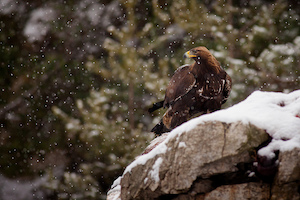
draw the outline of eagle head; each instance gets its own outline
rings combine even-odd
[[[198,64],[203,63],[208,66],[216,69],[216,71],[220,71],[220,65],[218,61],[216,59],[210,52],[207,48],[203,46],[198,46],[200,47],[196,47],[188,51],[184,54],[184,58],[193,58],[196,62]]]
[[[203,46],[199,46],[199,47],[194,48],[188,51],[184,54],[184,58],[193,58],[195,60],[206,59],[210,57],[212,55],[207,48]]]

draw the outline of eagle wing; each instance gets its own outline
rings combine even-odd
[[[221,98],[221,104],[225,103],[227,100],[229,96],[231,89],[231,79],[229,75],[224,71],[222,71],[220,75],[212,74],[205,74],[204,77],[204,82],[201,84],[200,82],[197,86],[198,90],[198,94],[202,97],[206,99],[216,99]]]
[[[232,81],[230,76],[226,73],[225,79],[225,83],[223,93],[223,97],[222,104],[224,104],[227,100],[231,91],[232,85]]]
[[[168,107],[187,93],[193,88],[196,82],[196,80],[190,69],[190,65],[183,65],[175,71],[174,75],[172,77],[166,90],[165,98],[164,103],[164,107]]]

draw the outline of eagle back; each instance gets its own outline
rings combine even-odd
[[[225,103],[229,95],[231,86],[231,80],[230,78],[225,71],[221,68],[220,67],[220,71],[221,72],[217,73],[208,72],[199,77],[197,81],[197,92],[200,98],[203,98],[209,100],[213,100],[213,99],[223,102],[221,103]]]

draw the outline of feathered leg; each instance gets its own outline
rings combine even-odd
[[[155,136],[159,136],[164,133],[167,132],[171,131],[171,129],[168,129],[164,124],[162,119],[158,124],[154,126],[154,128],[150,131],[153,132],[157,135]]]

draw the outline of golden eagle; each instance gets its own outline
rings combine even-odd
[[[166,90],[165,97],[163,101],[154,104],[149,110],[150,113],[162,107],[167,108],[167,110],[162,119],[151,131],[158,135],[171,130],[185,122],[193,116],[215,111],[221,109],[221,105],[227,101],[231,90],[232,82],[230,77],[224,70],[216,59],[209,51],[206,47],[201,46],[192,49],[184,54],[185,57],[193,58],[196,61],[190,65],[184,65],[177,69],[171,79]]]

